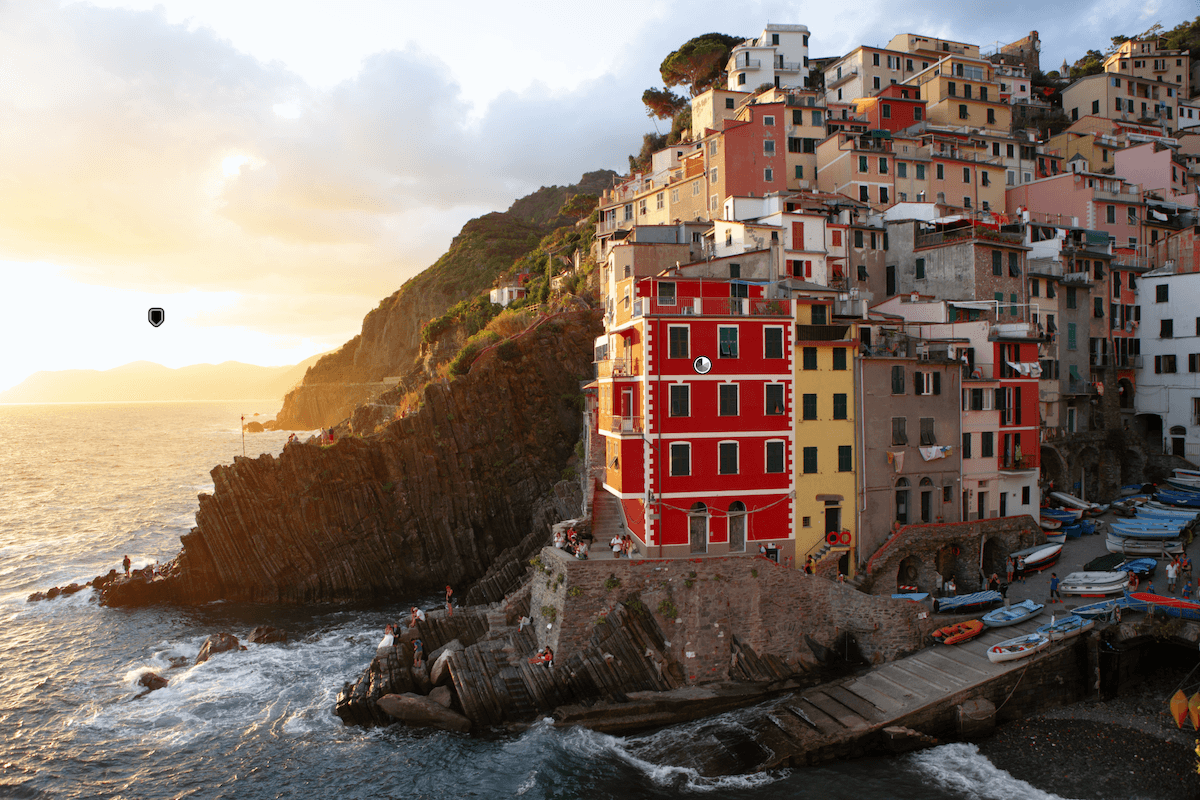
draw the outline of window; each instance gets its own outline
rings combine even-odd
[[[994,457],[994,432],[988,431],[981,432],[981,457],[986,458]]]
[[[972,97],[972,86],[969,84],[964,84],[963,89],[963,94],[964,98],[969,99]]]
[[[823,124],[822,116],[822,112],[819,110],[814,110],[811,112],[812,124],[814,126],[819,126]],[[813,152],[811,151],[805,151],[808,152]]]
[[[689,358],[689,328],[685,326],[669,326],[669,358]]]
[[[923,118],[923,108],[919,106],[915,106],[913,109],[914,121],[921,121]]]
[[[894,365],[892,368],[892,395],[900,395],[905,393],[905,380],[904,367],[900,365]]]
[[[1156,302],[1160,303],[1169,301],[1169,286],[1164,283],[1156,286]]]
[[[968,432],[964,432],[962,435],[962,444],[961,455],[962,459],[969,459],[972,457],[971,452],[972,434]]]
[[[774,156],[775,152],[775,144],[774,140],[770,139],[766,139],[763,143],[764,147],[763,148],[765,156]]]
[[[980,171],[980,182],[982,186],[990,186],[990,174],[985,171]]]
[[[916,164],[916,180],[925,180],[925,164]]]
[[[1173,338],[1173,319],[1162,319],[1160,322],[1160,338]]]
[[[817,447],[803,447],[803,473],[808,474],[814,474],[818,472],[817,459]]]
[[[722,442],[718,444],[719,452],[719,474],[724,475],[738,474],[738,444],[735,442]]]
[[[738,78],[737,83],[740,85],[746,85],[746,75],[744,72],[738,74]]]
[[[670,474],[673,476],[685,476],[690,475],[690,444],[686,443],[672,443],[670,446]]]
[[[1104,298],[1100,297],[1096,297],[1094,300],[1094,307],[1093,314],[1095,318],[1104,318]]]
[[[1024,486],[1022,489],[1022,505],[1029,505],[1031,501],[1031,488],[1028,486]]]
[[[836,393],[833,397],[833,419],[838,420],[844,420],[848,419],[848,408],[847,395],[843,393]]]
[[[775,126],[775,117],[771,115],[764,115],[763,120],[764,126]]]
[[[802,397],[802,420],[817,420],[817,394],[804,394]]]
[[[929,446],[936,445],[936,437],[934,429],[935,418],[920,418],[920,425],[921,427],[920,440],[922,446]]]
[[[811,307],[811,319],[813,325],[823,325],[827,324],[827,318],[828,306],[821,304],[816,304]]]
[[[1106,205],[1106,223],[1115,223],[1116,216],[1115,213],[1115,206],[1111,205]]]
[[[906,424],[906,417],[892,417],[892,445],[907,445]]]
[[[873,62],[873,66],[880,66],[880,55],[877,53],[872,54]]]
[[[1040,281],[1036,279],[1030,281],[1030,297],[1040,297]]]
[[[773,182],[773,169],[769,168],[764,168],[764,182],[769,183]]]
[[[854,230],[854,248],[864,248],[864,238],[862,230]]]
[[[869,190],[868,186],[864,185],[860,185],[859,190],[860,197],[860,201],[866,202],[870,202],[869,194]]]
[[[725,108],[731,110],[735,108],[735,102],[734,98],[725,98]]]
[[[940,163],[936,165],[936,174],[937,180],[944,180],[944,164]]]
[[[957,95],[957,88],[956,83],[951,81],[947,83],[947,94],[952,97]]]
[[[766,384],[764,388],[765,404],[765,413],[768,415],[782,415],[784,412],[784,384]]]
[[[889,188],[886,186],[879,186],[880,203],[885,204],[889,203]]]
[[[881,80],[879,76],[875,76],[873,79],[873,89],[878,90],[881,88]]]
[[[890,104],[884,103],[882,105],[881,103],[882,119],[891,119],[891,108]]]
[[[858,163],[858,173],[866,173],[869,171],[868,160],[868,156],[859,156]]]
[[[665,192],[659,192],[656,196],[656,209],[660,210],[665,207]]]
[[[764,328],[764,358],[784,358],[783,333],[783,329],[776,327]]]
[[[729,383],[724,383],[719,385],[718,389],[719,393],[719,416],[738,416],[739,397],[737,384]]]
[[[888,163],[886,157],[880,157],[878,160],[878,168],[879,174],[888,174]]]
[[[1127,208],[1127,223],[1130,225],[1137,225],[1138,221],[1137,215],[1137,211],[1136,207],[1131,206]]]
[[[897,162],[896,167],[896,173],[898,178],[907,178],[907,162]]]
[[[959,104],[959,119],[969,119],[970,116],[968,106],[965,104]]]
[[[971,172],[969,167],[963,167],[963,182],[967,184],[971,183]]]
[[[804,347],[802,353],[802,365],[804,370],[817,370],[817,349],[814,347]]]
[[[917,258],[915,262],[915,279],[925,279],[925,258]]]
[[[1076,323],[1071,322],[1067,324],[1067,349],[1072,351],[1077,349],[1077,334]]]
[[[658,296],[657,301],[659,305],[663,305],[672,306],[676,304],[676,284],[673,282],[659,282],[657,285]]]
[[[838,472],[849,472],[853,471],[852,454],[852,447],[848,445],[840,445],[838,448]]]
[[[1097,116],[1100,112],[1100,101],[1095,99],[1092,103],[1092,114]]]
[[[785,443],[780,441],[768,441],[766,444],[766,467],[765,471],[768,473],[783,473],[785,468]]]
[[[719,328],[719,356],[723,358],[738,358],[738,327],[725,327],[723,326]]]
[[[1066,297],[1066,307],[1069,309],[1073,309],[1077,308],[1077,291],[1075,287],[1068,287]]]
[[[1176,373],[1176,357],[1173,353],[1169,355],[1155,356],[1155,365],[1154,369],[1155,373]]]
[[[1002,276],[1002,251],[996,250],[992,250],[992,274],[995,276]]]
[[[847,349],[841,347],[833,348],[832,355],[832,369],[836,371],[845,371],[847,368]],[[1198,328],[1200,328],[1200,318],[1197,319]]]
[[[803,165],[795,165],[795,178],[798,180],[802,180],[804,177],[804,169]]]
[[[686,417],[690,415],[690,387],[686,384],[673,384],[669,387],[670,401],[670,416],[675,417]]]
[[[1021,274],[1019,263],[1019,254],[1011,251],[1008,255],[1008,269],[1010,277],[1019,277]]]
[[[710,182],[714,184],[718,183],[719,175],[719,168],[715,167],[710,169]]]

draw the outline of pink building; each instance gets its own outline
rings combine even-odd
[[[1197,207],[1196,185],[1189,185],[1186,161],[1176,153],[1175,149],[1159,142],[1146,142],[1119,150],[1114,153],[1114,174],[1128,182],[1140,185],[1143,191],[1154,192],[1163,200],[1191,207]]]
[[[1006,192],[1006,207],[1008,212],[1028,211],[1032,222],[1082,228],[1106,232],[1114,239],[1114,246],[1136,248],[1141,242],[1141,227],[1144,214],[1144,204],[1140,186],[1115,176],[1089,172],[1069,172],[1010,188]]]

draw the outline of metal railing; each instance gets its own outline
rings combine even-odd
[[[973,226],[947,231],[925,234],[920,234],[915,237],[915,248],[926,247],[958,242],[965,242],[975,239],[1015,244],[1023,244],[1023,236],[1018,233],[1010,233],[994,231],[990,229]]]
[[[636,359],[628,357],[620,357],[622,358],[605,359],[596,362],[597,378],[626,377],[636,375],[639,366]]]
[[[642,416],[612,416],[609,420],[607,428],[612,432],[617,433],[644,433],[644,421]]]
[[[767,316],[790,317],[792,313],[790,301],[781,299],[743,298],[677,298],[672,302],[659,302],[659,298],[640,298],[633,303],[633,317],[662,315],[679,316],[703,315],[714,316]]]

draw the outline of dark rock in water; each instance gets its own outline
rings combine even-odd
[[[829,649],[817,642],[809,635],[805,633],[804,638],[806,643],[819,663],[824,666],[831,662],[833,655]]]
[[[381,697],[378,702],[381,709],[394,718],[411,726],[435,728],[448,731],[469,732],[471,724],[467,718],[443,706],[434,699],[409,693],[400,695],[390,694]]]
[[[106,575],[98,576],[87,584],[91,586],[98,592],[99,592],[109,583],[118,577],[118,573],[116,569],[112,569]]]
[[[36,602],[41,601],[47,599],[47,592],[35,592],[27,597],[27,602]]]
[[[436,651],[429,661],[430,665],[429,676],[431,683],[435,686],[442,686],[450,682],[451,678],[449,667],[451,655],[455,652],[463,650],[464,646],[456,639]]]
[[[288,638],[288,633],[270,626],[264,625],[259,625],[249,635],[247,641],[253,643],[259,644],[278,643],[286,643]]]
[[[61,593],[63,595],[72,595],[80,591],[85,587],[77,583],[72,583],[67,586],[62,588]]]
[[[263,424],[257,421],[253,421],[245,424],[245,431],[249,433],[259,433],[264,431],[265,429]]]
[[[186,666],[190,663],[190,659],[185,656],[178,656],[176,657],[172,657],[168,659],[172,669],[181,668]]]
[[[546,522],[536,517],[538,502],[557,483],[579,437],[582,421],[576,402],[580,376],[591,375],[594,337],[601,329],[597,311],[566,312],[512,340],[520,359],[502,360],[494,349],[483,352],[464,376],[424,388],[421,409],[364,437],[340,437],[333,446],[292,445],[278,456],[242,457],[212,470],[215,493],[200,495],[195,528],[182,537],[183,549],[151,583],[115,580],[101,591],[100,603],[116,607],[157,603],[201,604],[217,600],[294,604],[384,599],[468,584],[482,576],[497,557]]]
[[[150,691],[152,691],[166,687],[168,684],[168,680],[153,672],[147,671],[140,676],[138,683]]]
[[[46,594],[46,599],[54,599],[61,594],[61,589],[58,587],[52,587]]]
[[[225,633],[219,633],[208,637],[202,646],[196,659],[195,664],[199,664],[205,662],[213,655],[231,650],[235,650],[241,647],[237,638],[231,634]]]

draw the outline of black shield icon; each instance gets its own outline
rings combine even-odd
[[[148,312],[148,319],[151,325],[158,328],[165,320],[165,313],[163,309],[155,307],[157,308],[150,308]]]

